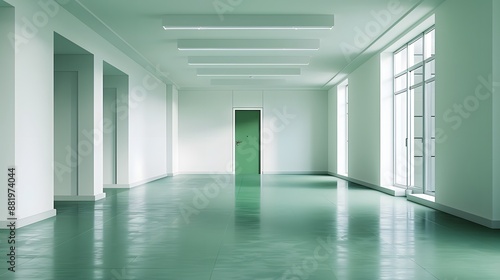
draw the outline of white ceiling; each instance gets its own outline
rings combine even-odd
[[[208,0],[204,1],[196,0],[77,0],[73,1],[59,0],[61,5],[143,66],[159,75],[161,79],[182,89],[208,88],[288,88],[327,89],[338,82],[357,66],[390,42],[398,38],[401,32],[415,24],[445,0],[308,0]],[[167,14],[218,14],[222,17],[226,14],[335,14],[335,27],[331,30],[167,30],[162,29],[162,17]],[[309,65],[292,67],[300,69],[300,76],[268,77],[197,77],[197,68],[207,68],[207,66],[188,66],[188,56],[303,56],[311,57]],[[178,39],[271,39],[276,40],[299,39],[320,39],[320,49],[316,51],[178,51],[177,46]],[[356,44],[357,30],[365,30],[373,27],[374,32],[368,36],[368,41]],[[350,46],[358,48],[348,60],[342,47]],[[382,11],[391,18],[387,23],[374,15]],[[244,68],[241,66],[209,66],[220,68]],[[266,66],[263,68],[291,68],[288,66]],[[216,6],[228,8],[222,13],[217,11]],[[394,14],[390,8],[393,4],[399,7]],[[267,80],[259,83],[260,78]]]
[[[1,0],[0,1],[0,7],[10,7],[12,6],[8,4]]]

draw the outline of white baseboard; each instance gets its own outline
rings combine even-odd
[[[263,175],[328,175],[328,172],[326,171],[291,171],[293,172],[285,171],[272,171],[270,172],[263,172]]]
[[[162,174],[164,175],[157,176],[144,180],[139,181],[128,185],[132,188],[146,184],[158,180],[168,177],[168,174]]]
[[[328,172],[324,171],[290,171],[292,172],[284,171],[264,171],[260,174],[263,175],[328,175]],[[175,174],[178,175],[197,175],[204,176],[223,175],[235,175],[234,173],[230,172],[182,172],[180,173]]]
[[[169,174],[166,174],[154,177],[153,177],[149,179],[143,180],[130,184],[107,184],[103,185],[103,188],[108,189],[130,189],[149,183],[158,180],[168,177],[172,177],[174,175]]]
[[[500,229],[500,220],[493,220],[482,217],[444,205],[435,202],[435,198],[431,196],[423,194],[413,194],[408,196],[408,200],[425,206],[448,214],[461,218],[480,225],[493,229]]]
[[[19,228],[27,226],[52,217],[56,216],[56,211],[57,210],[53,209],[48,211],[35,215],[23,218],[20,218],[16,220],[16,228]],[[8,229],[8,225],[9,225],[11,221],[0,221],[0,229]]]
[[[105,192],[100,194],[87,196],[56,196],[54,197],[54,201],[66,201],[75,202],[94,201],[98,201],[105,198],[106,196]]]
[[[132,187],[128,184],[104,184],[103,187],[105,189],[129,189]]]
[[[380,186],[355,179],[348,177],[343,176],[332,172],[328,172],[329,175],[340,178],[344,180],[348,181],[367,187],[387,194],[393,196],[398,197],[402,197],[406,196],[405,191],[405,189],[389,186]]]
[[[500,220],[493,220],[482,217],[463,211],[450,207],[437,203],[435,203],[436,207],[434,209],[447,213],[451,215],[459,217],[464,219],[484,226],[493,229],[500,229]]]
[[[179,172],[175,174],[180,175],[196,175],[205,176],[222,175],[235,175],[231,172],[211,172],[206,171],[202,172]]]

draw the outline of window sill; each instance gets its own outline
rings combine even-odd
[[[426,206],[431,208],[436,209],[435,197],[430,195],[424,194],[411,194],[407,196],[407,200],[412,202]]]

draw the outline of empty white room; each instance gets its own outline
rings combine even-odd
[[[0,279],[170,279],[175,280],[368,279],[499,279],[500,267],[500,97],[500,2],[495,0],[313,0],[309,1],[289,0],[143,0],[0,0]]]

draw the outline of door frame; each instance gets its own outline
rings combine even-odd
[[[259,143],[260,149],[259,160],[260,158],[260,173],[258,174],[263,174],[263,137],[263,107],[233,107],[233,111],[232,132],[232,165],[231,163],[232,169],[232,174],[236,174],[235,170],[236,166],[236,111],[260,111],[260,129],[259,133],[260,139]]]

